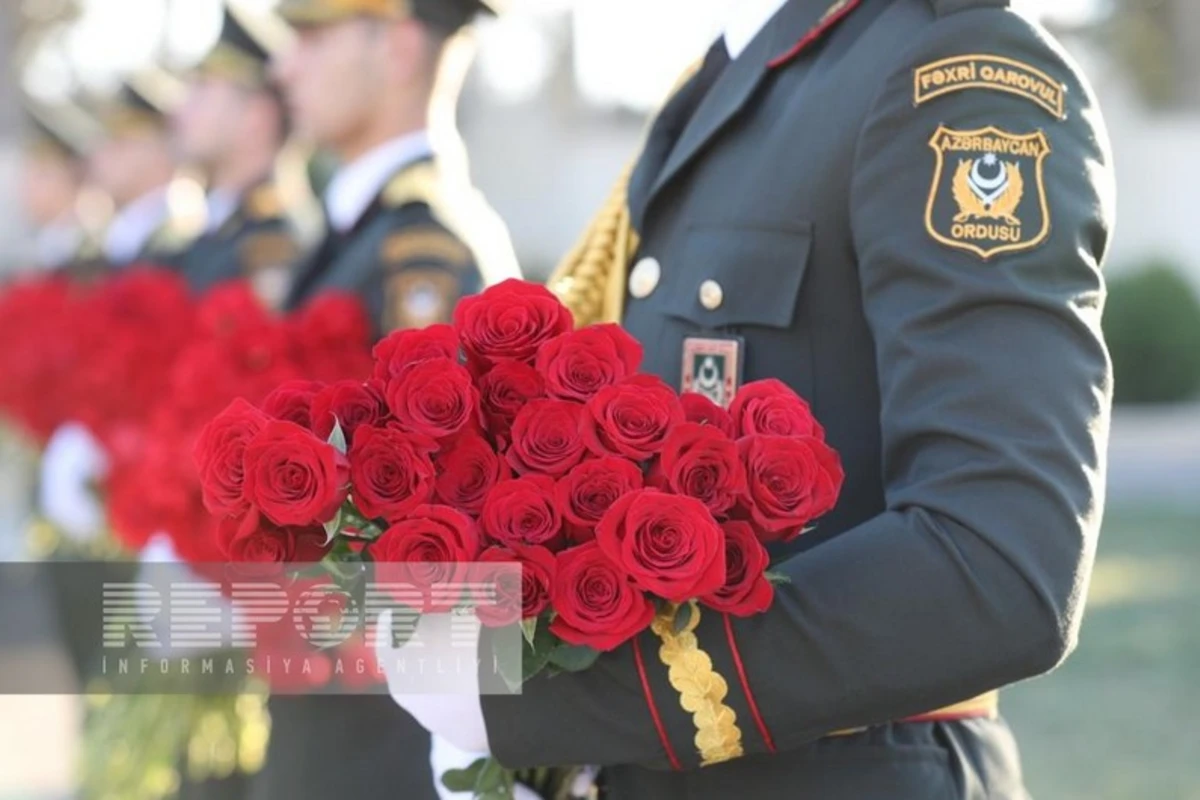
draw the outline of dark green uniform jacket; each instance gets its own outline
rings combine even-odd
[[[520,697],[484,697],[490,745],[508,766],[602,763],[613,800],[728,797],[845,800],[1025,797],[1014,744],[1002,720],[894,723],[1048,671],[1075,646],[1101,515],[1112,375],[1099,324],[1105,292],[1100,270],[1112,223],[1114,190],[1108,142],[1093,94],[1068,56],[1044,30],[1008,9],[1006,0],[867,0],[844,2],[826,16],[829,0],[790,0],[715,82],[672,142],[670,121],[658,120],[631,181],[628,206],[642,241],[633,263],[653,258],[659,269],[633,268],[623,323],[646,347],[646,369],[679,386],[686,337],[741,336],[745,379],[780,378],[810,400],[848,476],[839,506],[812,531],[776,553],[775,569],[789,577],[768,614],[730,621],[706,611],[695,634],[730,687],[725,702],[736,712],[745,757],[700,769],[694,725],[669,683],[652,633],[641,638],[649,686],[680,770],[669,770],[668,748],[653,723],[630,645],[606,655],[588,672],[533,679]],[[854,736],[828,734],[866,726]]]
[[[173,261],[195,293],[202,294],[220,283],[235,279],[246,279],[269,307],[279,308],[284,301],[292,273],[300,256],[300,250],[292,223],[287,215],[277,187],[272,182],[262,182],[243,194],[233,215],[216,229],[200,236]]]

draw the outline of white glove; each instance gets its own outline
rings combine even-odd
[[[486,753],[490,751],[480,696],[478,672],[479,628],[477,622],[469,636],[470,626],[456,627],[453,640],[451,634],[453,614],[426,614],[421,616],[414,635],[400,648],[392,647],[392,612],[389,608],[379,615],[375,646],[380,668],[385,672],[392,698],[424,727],[466,753]],[[421,691],[419,672],[423,663],[430,671],[428,683],[437,682],[436,691]],[[433,663],[440,658],[445,663],[465,665],[448,676],[443,669],[435,669]]]
[[[39,504],[45,517],[68,537],[78,542],[90,541],[100,535],[104,528],[105,516],[103,506],[93,492],[92,486],[107,473],[108,463],[105,452],[85,426],[77,423],[69,423],[60,427],[53,435],[48,443],[42,459],[39,493]]]

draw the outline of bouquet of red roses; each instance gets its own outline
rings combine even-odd
[[[232,560],[308,560],[400,562],[425,590],[418,611],[439,611],[463,604],[431,591],[462,577],[454,572],[462,563],[522,565],[520,585],[500,578],[499,604],[476,610],[483,624],[494,626],[523,621],[528,646],[525,677],[547,665],[576,670],[647,629],[660,605],[699,603],[737,616],[761,613],[774,599],[765,544],[789,540],[834,506],[843,478],[840,463],[805,401],[777,380],[744,385],[728,412],[696,394],[679,395],[657,377],[638,374],[643,348],[617,325],[597,325],[574,331],[569,311],[545,288],[514,279],[458,303],[452,324],[394,333],[375,346],[372,378],[318,389],[283,387],[268,404],[233,403],[205,428],[194,449],[206,507],[221,520],[218,546]]]

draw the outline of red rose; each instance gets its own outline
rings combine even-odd
[[[694,423],[683,423],[674,429],[664,444],[660,462],[663,479],[674,493],[695,498],[703,502],[714,516],[720,516],[729,511],[746,491],[746,477],[736,443],[722,432],[711,426]]]
[[[327,348],[366,351],[372,339],[371,322],[361,300],[354,293],[327,290],[315,297],[295,313],[290,320],[293,336],[302,351]]]
[[[751,524],[740,521],[730,521],[722,525],[725,535],[725,553],[726,575],[725,585],[701,598],[704,604],[721,612],[741,617],[751,616],[768,611],[774,599],[774,587],[765,575],[770,562],[769,554],[757,537]]]
[[[776,379],[765,379],[746,384],[737,393],[730,407],[730,414],[737,429],[739,438],[759,434],[782,436],[809,436],[824,439],[824,431],[813,415],[809,405],[787,385]]]
[[[583,409],[579,404],[558,400],[537,400],[529,403],[518,413],[511,430],[512,443],[506,455],[508,462],[518,474],[537,473],[558,477],[565,473],[581,461],[587,454],[580,431]]]
[[[461,338],[468,355],[483,365],[489,365],[505,358],[531,363],[542,344],[573,329],[573,322],[570,312],[550,291],[541,285],[514,279],[509,279],[478,294],[460,300],[453,314],[454,327]]]
[[[488,442],[476,433],[468,432],[447,444],[437,458],[435,464],[438,472],[435,484],[435,495],[438,502],[458,509],[472,516],[477,516],[481,513],[486,496],[497,483],[509,476],[507,466]]]
[[[345,456],[301,427],[287,421],[268,421],[262,430],[245,448],[245,495],[264,515],[277,525],[319,525],[331,519],[347,496],[348,466]]]
[[[550,626],[551,632],[570,644],[587,646],[603,651],[611,651],[648,628],[654,617],[654,606],[646,595],[632,583],[626,574],[604,554],[595,541],[566,550],[558,556],[556,573],[551,593],[552,605],[557,614]]]
[[[615,323],[592,326],[562,335],[545,344],[537,353],[536,367],[546,380],[549,395],[560,399],[585,402],[606,386],[613,385],[636,373],[643,356],[642,346]]]
[[[262,412],[271,418],[290,421],[305,428],[312,429],[312,404],[315,397],[325,386],[321,383],[316,381],[294,380],[280,385],[263,400]]]
[[[732,438],[737,438],[737,431],[729,412],[714,403],[704,395],[688,391],[680,396],[680,401],[683,408],[686,421],[712,426]]]
[[[382,518],[392,522],[401,520],[415,508],[428,502],[433,490],[435,471],[430,455],[433,445],[429,440],[416,438],[397,429],[362,426],[355,431],[349,454],[353,503],[369,519]]]
[[[436,439],[443,439],[457,434],[476,420],[479,406],[479,396],[466,369],[450,359],[433,359],[413,365],[387,385],[387,403],[396,419],[405,430]]]
[[[759,435],[738,440],[738,448],[747,474],[748,486],[747,497],[751,519],[766,536],[767,541],[788,541],[801,533],[805,525],[834,508],[844,480],[844,474],[838,454],[820,439]]]
[[[499,482],[488,494],[481,514],[480,523],[484,533],[497,543],[508,545],[543,545],[553,548],[558,542],[562,526],[562,518],[554,500],[554,481],[546,476],[529,476],[522,478]]]
[[[319,563],[329,551],[325,545],[326,535],[321,526],[279,526],[256,512],[251,512],[241,519],[229,518],[222,521],[217,532],[218,543],[224,555],[229,561],[255,563]]]
[[[356,430],[361,426],[373,426],[381,423],[386,415],[386,409],[382,398],[373,386],[356,381],[341,381],[325,387],[312,400],[312,431],[325,442],[333,432],[335,420],[340,425],[347,442],[352,441]]]
[[[568,532],[573,540],[580,541],[593,538],[595,527],[610,507],[619,499],[629,493],[643,488],[643,474],[638,466],[626,459],[613,456],[608,456],[584,462],[573,469],[556,484],[556,501],[568,526]]]
[[[550,551],[542,547],[520,547],[512,548],[491,546],[481,554],[473,579],[473,583],[495,583],[497,596],[495,604],[476,605],[476,613],[482,624],[489,627],[501,627],[524,619],[535,618],[549,607],[551,586],[556,569],[556,558]]]
[[[246,474],[244,467],[244,456],[248,445],[263,429],[269,421],[267,417],[244,400],[237,399],[203,429],[193,451],[202,486],[204,505],[215,516],[239,515],[249,507],[249,495],[245,488]]]
[[[418,507],[407,519],[392,526],[371,546],[371,553],[377,565],[377,575],[382,582],[404,584],[395,594],[397,600],[427,613],[444,612],[456,606],[460,599],[454,586],[468,576],[469,563],[479,555],[480,543],[474,521],[457,510],[445,506],[427,505]]]
[[[507,442],[510,429],[519,411],[529,402],[545,396],[545,386],[542,377],[533,367],[517,361],[503,361],[484,374],[479,383],[484,421],[488,430],[499,443]]]
[[[375,361],[373,377],[385,384],[393,378],[398,377],[408,366],[432,359],[443,359],[458,360],[460,344],[457,334],[451,326],[443,324],[435,324],[422,329],[407,329],[393,332],[376,344],[371,353]]]
[[[217,286],[205,293],[198,303],[197,311],[199,324],[203,333],[210,336],[226,336],[238,329],[268,326],[270,322],[269,312],[255,294],[253,288],[245,281],[228,281]]]
[[[637,460],[645,460],[658,453],[669,432],[684,420],[682,407],[675,392],[657,377],[640,375],[627,379],[618,385],[604,388],[586,404],[583,427],[584,439],[589,449],[597,455],[614,454]]]
[[[725,583],[724,533],[706,507],[693,498],[665,494],[651,489],[644,489],[623,496],[603,517],[596,529],[596,541],[606,555],[625,570],[639,587],[669,601],[681,603],[716,590]]]

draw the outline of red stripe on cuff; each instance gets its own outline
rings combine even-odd
[[[635,660],[640,680],[649,711],[662,744],[667,754],[669,762],[674,770],[681,771],[682,766],[671,744],[661,717],[654,699],[647,675],[639,638],[634,638],[633,643]]]
[[[772,737],[760,712],[753,694],[749,685],[743,662],[736,643],[730,614],[723,614],[724,623],[727,640],[738,676],[752,716],[768,751],[773,754],[777,752]]]

